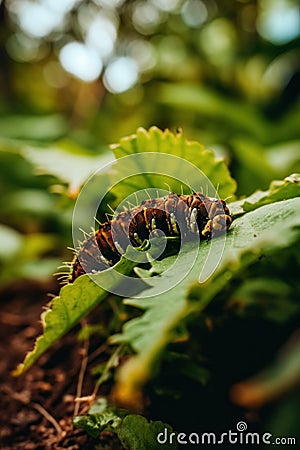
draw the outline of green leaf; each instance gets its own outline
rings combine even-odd
[[[269,190],[265,192],[261,191],[258,191],[251,196],[244,200],[244,202],[242,205],[244,211],[251,211],[261,206],[278,201],[296,197],[300,197],[300,174],[293,174],[283,179],[285,180],[272,181],[270,185]]]
[[[19,364],[14,373],[15,376],[19,376],[25,371],[52,345],[84,317],[90,311],[100,302],[104,300],[107,295],[107,291],[94,282],[88,275],[83,275],[75,280],[74,284],[68,284],[63,287],[60,292],[60,296],[53,299],[48,310],[42,314],[41,318],[43,327],[43,334],[37,338],[34,349],[26,355],[23,363]],[[100,282],[112,287],[118,283],[118,278],[116,278],[116,270],[124,274],[129,274],[136,263],[127,259],[125,254],[114,268],[110,268],[94,276]]]
[[[267,138],[270,127],[258,110],[252,107],[247,104],[236,101],[231,97],[226,97],[202,86],[183,83],[162,83],[157,86],[156,93],[159,102],[167,105],[173,108],[184,109],[190,111],[194,111],[198,113],[202,116],[211,118],[214,120],[221,120],[233,129],[241,133],[242,130],[251,136],[255,136],[261,141]]]
[[[149,421],[144,417],[139,415],[129,414],[125,411],[118,410],[114,407],[108,405],[105,398],[99,398],[90,409],[87,415],[75,417],[72,421],[76,427],[85,429],[93,438],[98,438],[101,432],[106,430],[116,433],[124,447],[129,450],[156,450],[158,445],[157,437],[159,433],[165,433],[169,435],[173,430],[170,426],[159,421]],[[166,443],[163,447],[169,450],[173,450],[177,448],[176,443],[172,444]]]
[[[53,114],[51,115],[38,115],[34,116],[26,115],[20,115],[2,116],[0,119],[0,135],[6,137],[19,139],[42,140],[47,140],[56,139],[66,133],[67,129],[67,123],[63,115]]]
[[[153,375],[153,368],[165,346],[177,337],[177,328],[187,319],[190,314],[198,313],[204,309],[220,291],[248,266],[259,261],[261,255],[274,252],[291,244],[299,237],[300,217],[300,198],[289,200],[266,205],[235,220],[227,236],[225,248],[223,255],[216,272],[207,282],[199,284],[198,280],[201,269],[203,267],[213,242],[200,244],[200,251],[191,271],[186,278],[173,288],[165,292],[162,284],[166,282],[162,276],[161,294],[149,298],[133,299],[124,300],[128,304],[145,310],[144,314],[125,323],[122,334],[112,336],[112,342],[116,343],[125,342],[130,344],[137,354],[128,360],[119,371],[118,382],[115,394],[130,404],[131,400],[137,397],[137,393],[141,388]],[[180,259],[180,264],[177,268],[179,278],[181,272],[189,262],[189,250]],[[148,296],[156,292],[155,286],[147,291]],[[168,260],[173,263],[173,257],[164,259],[163,265]],[[150,284],[152,278],[148,278]]]
[[[130,155],[140,154],[143,153],[146,158],[142,161],[138,160],[130,163],[126,169],[135,170],[139,175],[132,176],[121,183],[113,192],[118,198],[122,192],[123,198],[132,193],[141,189],[154,188],[166,189],[169,187],[174,192],[180,193],[182,189],[186,189],[182,182],[177,180],[177,177],[189,182],[198,191],[202,189],[206,195],[206,189],[209,189],[208,195],[215,196],[216,188],[221,198],[225,198],[233,195],[236,189],[236,183],[232,178],[226,165],[223,160],[217,160],[213,152],[207,149],[198,142],[186,140],[181,131],[175,135],[168,130],[162,131],[155,127],[151,127],[148,131],[140,127],[134,135],[121,139],[119,144],[113,145],[112,148],[117,159]],[[191,163],[202,171],[213,185],[213,192],[210,192],[210,187],[206,185],[201,187],[201,180],[198,173],[192,175],[189,167],[185,168],[181,160],[183,159]],[[160,171],[164,172],[165,168],[161,166],[160,154],[167,154],[181,159],[168,160],[167,173],[173,176],[159,175]],[[155,154],[157,158],[157,164],[152,160],[146,157],[151,153]],[[123,173],[125,168],[121,166]],[[194,176],[199,178],[193,179]]]
[[[45,148],[35,147],[32,146],[24,148],[23,152],[27,159],[31,161],[39,172],[48,173],[52,174],[69,184],[69,191],[73,194],[77,194],[79,188],[97,169],[102,168],[114,159],[112,154],[108,152],[98,155],[92,154],[70,141],[62,141]]]
[[[282,180],[278,180],[272,181],[267,191],[257,191],[248,197],[235,202],[229,203],[229,207],[232,215],[236,216],[255,209],[267,204],[300,196],[300,174],[293,174]]]
[[[0,260],[2,264],[0,275],[0,286],[4,286],[21,278],[25,279],[42,280],[40,281],[48,280],[56,269],[60,261],[56,258],[45,256],[49,251],[58,246],[58,240],[56,236],[44,233],[39,233],[24,235],[19,234],[14,230],[7,227],[1,226],[0,231],[1,248],[0,255]]]
[[[20,233],[9,227],[4,225],[0,224],[0,243],[1,241],[0,250],[0,261],[10,259],[19,252],[22,246],[23,242],[23,238]]]
[[[17,210],[19,214],[29,214],[34,215],[39,218],[50,216],[52,214],[55,207],[55,198],[50,196],[49,193],[44,191],[40,189],[23,189],[6,195],[5,202],[2,209],[2,213],[9,217],[14,214]]]
[[[119,424],[122,420],[121,418],[123,414],[118,413],[115,408],[108,405],[105,398],[98,398],[89,411],[89,414],[81,416],[74,417],[73,424],[78,428],[83,428],[89,434],[94,438],[98,438],[101,432],[105,430],[114,431]]]
[[[300,140],[290,140],[281,142],[273,146],[266,149],[266,158],[270,165],[277,171],[282,174],[288,173],[296,167],[298,171],[300,160],[300,155],[299,151],[300,145]]]
[[[124,447],[129,450],[157,450],[162,444],[159,444],[157,437],[160,433],[170,435],[172,428],[160,421],[148,421],[145,417],[138,415],[130,414],[125,417],[119,425],[117,429],[117,433]],[[176,443],[171,444],[167,442],[163,446],[163,448],[169,450],[176,449],[177,447]]]

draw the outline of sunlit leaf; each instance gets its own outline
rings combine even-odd
[[[20,249],[22,245],[23,240],[21,235],[16,231],[11,228],[4,225],[0,224],[0,260],[6,260],[12,258]]]
[[[118,197],[121,192],[123,197],[141,189],[153,188],[170,189],[174,192],[181,193],[182,189],[186,193],[190,193],[190,190],[186,191],[184,183],[193,186],[194,190],[203,191],[204,194],[215,196],[217,190],[221,198],[232,196],[236,189],[236,183],[232,178],[223,160],[217,160],[213,152],[207,149],[198,142],[186,140],[182,132],[174,134],[168,130],[162,131],[155,127],[151,127],[148,131],[142,128],[138,129],[135,135],[121,139],[119,144],[113,145],[112,148],[117,159],[130,155],[145,154],[144,160],[138,160],[130,161],[130,170],[134,170],[139,174],[131,177],[123,181],[113,192]],[[193,175],[189,167],[185,168],[183,160],[187,161],[200,169],[212,184],[213,188],[213,192],[205,179],[201,177],[200,172]],[[161,162],[160,154],[166,154],[178,158],[170,159],[166,159]],[[157,164],[156,162],[146,158],[152,152],[157,158]],[[204,179],[205,186],[201,185]]]
[[[45,148],[40,148],[31,146],[24,149],[24,153],[28,159],[34,163],[36,168],[40,172],[53,174],[69,184],[69,190],[73,195],[77,194],[80,186],[96,171],[103,168],[114,159],[112,154],[108,152],[97,155],[88,153],[75,144],[70,141],[59,142],[52,146]]]

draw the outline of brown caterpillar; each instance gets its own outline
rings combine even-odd
[[[176,194],[172,193],[163,197],[143,201],[140,205],[118,214],[115,218],[100,225],[98,230],[89,238],[83,242],[73,263],[69,282],[73,282],[77,278],[86,273],[93,273],[104,270],[119,262],[121,255],[121,251],[125,251],[129,243],[136,247],[140,246],[144,240],[149,239],[150,233],[159,229],[167,236],[192,236],[196,234],[202,239],[208,240],[227,231],[232,222],[229,210],[224,200],[209,197],[199,192],[188,195]]]

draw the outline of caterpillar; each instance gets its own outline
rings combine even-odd
[[[122,254],[130,243],[135,247],[139,246],[153,233],[157,230],[161,230],[167,236],[199,236],[200,240],[209,240],[214,237],[222,234],[228,230],[232,222],[229,210],[224,200],[206,196],[198,191],[190,195],[170,193],[164,197],[144,200],[140,205],[119,213],[115,218],[100,225],[98,230],[91,236],[84,241],[73,262],[69,282],[74,282],[76,278],[86,273],[93,273],[107,269],[119,261]]]

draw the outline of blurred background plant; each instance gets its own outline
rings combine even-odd
[[[183,128],[187,137],[198,140],[226,159],[238,184],[238,194],[246,195],[258,188],[265,189],[273,178],[281,178],[299,170],[299,36],[299,13],[297,0],[233,0],[225,2],[198,0],[152,0],[148,1],[100,0],[8,0],[0,2],[1,69],[0,73],[1,223],[1,259],[11,271],[11,258],[26,258],[13,272],[11,277],[37,275],[48,277],[62,256],[62,248],[71,242],[70,229],[73,201],[80,186],[92,171],[111,157],[107,145],[132,132],[139,126],[147,127],[154,124],[162,128]],[[44,271],[39,262],[41,255],[47,256]],[[11,279],[8,273],[4,272],[0,280]]]

